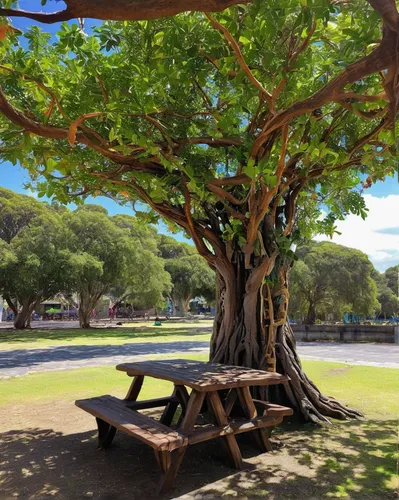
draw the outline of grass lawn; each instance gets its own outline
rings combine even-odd
[[[256,455],[248,460],[256,468],[237,474],[227,471],[209,458],[209,445],[201,445],[198,452],[198,462],[188,459],[187,469],[179,481],[184,494],[202,486],[201,492],[211,498],[252,498],[289,499],[352,498],[363,500],[396,499],[395,490],[398,486],[397,467],[397,427],[399,411],[398,389],[399,385],[399,370],[357,366],[329,362],[303,361],[304,368],[310,377],[324,393],[336,397],[345,403],[362,411],[366,417],[363,421],[336,422],[331,426],[318,428],[311,425],[298,426],[288,423],[275,433],[286,446],[276,454]],[[12,419],[12,412],[18,408],[44,408],[51,413],[51,401],[63,402],[65,413],[56,418],[67,420],[70,407],[77,419],[84,417],[73,408],[74,399],[109,393],[124,397],[131,379],[111,366],[78,370],[40,373],[0,381],[0,413]],[[36,429],[33,442],[25,432],[22,439],[16,430],[5,452],[10,456],[23,445],[34,452],[36,445],[37,454],[52,454],[51,447],[56,446],[56,442],[68,437],[62,433],[52,436]],[[79,459],[79,449],[84,449],[81,461],[76,466],[71,462],[67,473],[74,474],[74,467],[79,467],[78,475],[84,467],[97,471],[105,459],[94,457],[92,434],[86,433],[77,435],[74,461]],[[149,378],[144,386],[142,397],[151,398],[168,394],[171,389],[170,383]],[[6,484],[10,485],[14,476],[16,484],[22,484],[18,476],[21,464],[11,459],[9,468],[17,467],[7,474]],[[130,464],[121,463],[118,468],[129,467],[129,477],[137,478],[141,473],[132,471],[136,451]],[[21,410],[19,416],[22,427],[25,419],[29,428],[35,425]],[[122,460],[124,451],[116,448],[112,460]],[[141,491],[139,483],[135,483],[138,488],[136,498],[147,498],[145,490]],[[122,438],[118,445],[130,450],[128,440]],[[199,466],[205,475],[200,482],[195,471]],[[192,359],[206,359],[206,355],[185,356]],[[27,497],[33,494],[32,488],[25,492]],[[131,488],[128,478],[127,489]],[[79,432],[79,427],[72,432]]]
[[[154,327],[152,322],[127,323],[122,326],[113,328],[69,329],[35,329],[19,331],[0,329],[0,350],[23,349],[43,348],[47,347],[73,345],[116,345],[135,342],[156,342],[189,341],[209,341],[212,321],[207,320],[190,323],[176,322],[163,322],[161,327]]]

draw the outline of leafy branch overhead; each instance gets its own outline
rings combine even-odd
[[[335,219],[351,211],[365,216],[365,206],[356,189],[367,172],[370,181],[394,173],[398,70],[397,62],[398,14],[395,3],[375,0],[331,3],[321,0],[305,3],[294,0],[260,2],[232,8],[218,15],[207,13],[182,14],[171,18],[129,23],[150,5],[143,1],[133,15],[122,0],[112,3],[112,13],[107,2],[66,2],[67,9],[57,14],[33,14],[1,9],[3,15],[16,15],[49,22],[77,17],[124,19],[119,22],[108,22],[86,32],[81,25],[63,23],[55,40],[34,25],[24,34],[7,28],[1,41],[0,95],[2,159],[22,162],[38,180],[41,193],[66,201],[75,195],[106,194],[122,199],[142,200],[161,216],[184,228],[191,236],[201,254],[214,266],[217,260],[227,265],[236,246],[245,252],[247,269],[271,257],[265,249],[266,242],[259,237],[260,226],[266,223],[280,234],[278,242],[280,252],[295,237],[297,228],[305,236],[316,228],[332,234]],[[218,11],[235,2],[174,3],[169,9]],[[320,220],[319,203],[331,211],[324,220]],[[151,17],[163,17],[162,2],[158,2],[159,11],[152,11]],[[27,39],[29,50],[20,45],[20,37]]]

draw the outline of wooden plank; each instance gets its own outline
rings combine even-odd
[[[166,492],[171,489],[174,480],[179,469],[186,450],[186,448],[180,448],[170,452],[166,452],[169,456],[169,462],[167,466],[165,471],[161,474],[161,478],[157,490],[157,494],[162,494]]]
[[[258,411],[262,411],[263,415],[276,416],[289,416],[293,415],[293,409],[291,408],[255,399],[254,398],[254,403],[258,410]]]
[[[226,426],[228,423],[228,419],[226,415],[222,404],[219,396],[217,392],[208,392],[208,399],[216,420],[220,426]],[[234,464],[235,468],[241,469],[243,465],[241,453],[236,440],[235,436],[232,434],[227,434],[222,438]]]
[[[238,388],[237,391],[240,400],[241,406],[247,418],[252,419],[257,416],[257,410],[252,397],[249,387],[244,387],[242,388]],[[272,446],[266,433],[265,429],[261,428],[253,431],[253,438],[257,447],[259,448],[261,452],[268,452],[272,451]]]
[[[164,410],[160,419],[160,422],[165,425],[169,426],[171,425],[176,411],[179,404],[179,400],[176,396],[176,387],[173,392],[172,396],[169,401]]]
[[[205,393],[200,392],[193,390],[190,396],[187,407],[186,412],[178,431],[183,434],[186,434],[192,431],[202,407],[203,401],[204,403]]]
[[[233,420],[224,426],[213,426],[195,429],[192,433],[188,435],[188,444],[191,445],[196,444],[230,434],[239,434],[252,431],[261,428],[273,427],[280,424],[284,418],[280,417],[259,416],[249,421],[243,418]]]
[[[178,385],[184,385],[198,391],[210,391],[228,389],[236,387],[255,386],[264,386],[283,383],[287,381],[288,377],[275,373],[243,367],[201,362],[189,360],[177,360],[142,361],[144,362],[119,364],[116,368],[121,371],[125,371],[129,375],[143,376],[146,375],[160,379],[168,380]]]
[[[103,420],[116,428],[125,432],[142,441],[157,450],[167,450],[171,451],[182,446],[186,446],[188,442],[187,437],[154,420],[150,417],[139,413],[127,407],[125,401],[111,396],[102,396],[102,397],[76,401],[75,404],[94,416]]]
[[[225,412],[226,416],[229,416],[236,402],[237,398],[237,391],[234,389],[230,389],[230,390],[226,398],[225,405],[224,404]]]
[[[127,407],[131,409],[138,410],[156,408],[163,407],[167,405],[169,403],[173,401],[179,401],[171,395],[170,397],[166,397],[153,399],[149,400],[142,400],[133,402],[126,404],[126,408]]]
[[[136,376],[135,376],[132,382],[129,390],[125,398],[126,401],[136,401],[138,397],[142,387],[144,379],[144,375],[138,375]]]

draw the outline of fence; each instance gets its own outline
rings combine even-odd
[[[298,341],[326,341],[349,342],[369,342],[392,343],[399,343],[399,326],[389,325],[390,326],[374,325],[352,325],[341,324],[337,325],[293,325],[295,336]]]

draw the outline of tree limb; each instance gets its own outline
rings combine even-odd
[[[249,79],[262,93],[269,104],[271,107],[273,102],[272,96],[262,85],[256,78],[252,73],[245,60],[240,49],[240,48],[235,40],[228,30],[220,23],[213,18],[206,12],[204,14],[215,28],[221,31],[230,44],[232,48],[241,67]]]
[[[114,0],[111,2],[108,0],[65,0],[67,7],[65,10],[50,13],[26,11],[17,9],[12,9],[0,8],[0,16],[22,17],[48,24],[70,20],[76,18],[89,18],[105,20],[148,20],[171,16],[184,12],[193,11],[200,11],[219,12],[233,5],[249,3],[249,0],[137,0]]]

